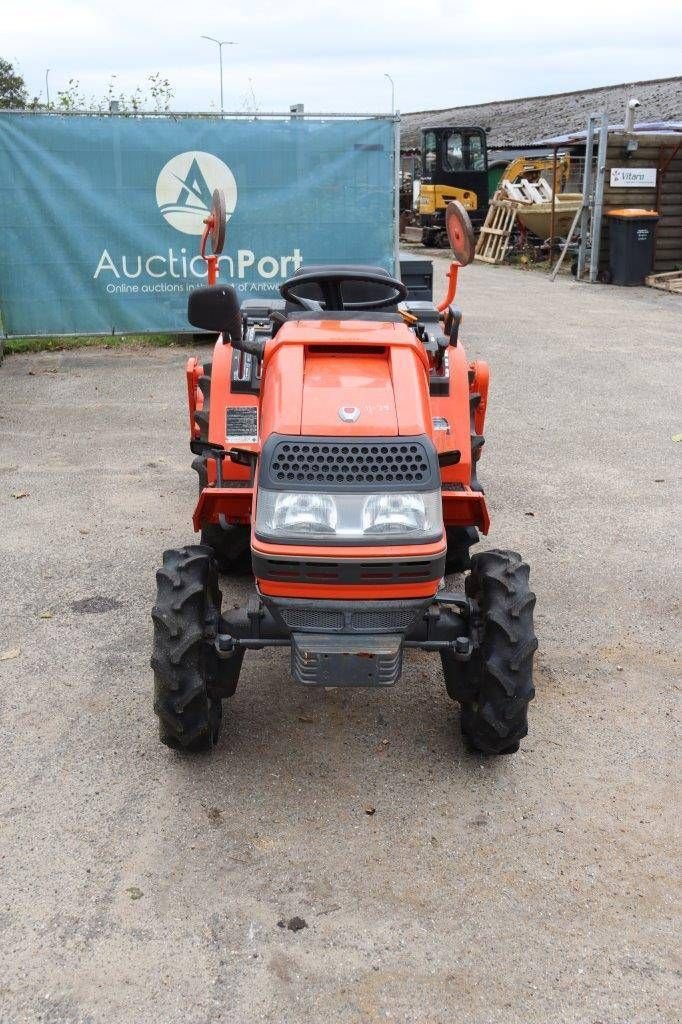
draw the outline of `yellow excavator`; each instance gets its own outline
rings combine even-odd
[[[445,207],[453,200],[459,201],[466,210],[475,228],[480,227],[485,217],[489,200],[488,185],[488,161],[485,129],[474,126],[454,126],[450,127],[429,127],[422,129],[421,138],[422,171],[419,198],[419,214],[423,246],[444,246],[448,244],[445,226]]]
[[[475,126],[440,126],[423,128],[421,134],[421,148],[422,168],[419,197],[419,221],[422,231],[422,244],[427,247],[448,246],[445,224],[445,208],[450,201],[458,200],[467,211],[475,229],[479,229],[485,220],[490,199],[502,179],[515,182],[525,178],[534,182],[542,174],[551,176],[553,169],[553,156],[519,155],[506,164],[489,159],[485,129]],[[557,159],[557,192],[564,188],[570,172],[570,158],[567,153]]]

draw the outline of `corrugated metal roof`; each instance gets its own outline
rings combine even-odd
[[[610,121],[622,126],[626,103],[630,97],[636,97],[642,103],[638,113],[648,121],[682,121],[682,76],[544,96],[529,97],[458,107],[408,113],[401,116],[401,149],[418,148],[420,129],[428,125],[477,125],[488,130],[488,145],[498,147],[531,145],[539,140],[562,135],[572,135],[584,129],[589,114],[605,111]]]
[[[682,122],[656,122],[635,123],[632,132],[625,133],[623,123],[609,124],[608,129],[610,135],[634,137],[636,136],[642,139],[657,139],[661,137],[668,139],[682,139]],[[586,139],[587,131],[585,130],[566,135],[560,135],[547,139],[541,140],[541,144],[551,147],[576,143]]]

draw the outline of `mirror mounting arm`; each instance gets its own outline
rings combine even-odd
[[[439,312],[443,312],[448,309],[455,299],[457,289],[458,275],[460,265],[457,261],[453,261],[446,276],[448,281],[448,287],[446,295],[443,301],[439,304],[437,308]]]
[[[446,230],[454,258],[447,275],[448,281],[448,288],[446,297],[437,308],[440,313],[445,312],[453,302],[456,294],[458,273],[459,268],[469,265],[473,261],[475,254],[475,237],[473,228],[467,211],[459,201],[454,200],[447,203],[445,213]]]

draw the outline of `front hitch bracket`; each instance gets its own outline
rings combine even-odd
[[[245,607],[233,609],[222,615],[213,642],[213,648],[218,659],[224,662],[243,657],[245,650],[260,650],[270,647],[305,647],[306,643],[314,641],[321,650],[324,645],[338,658],[343,650],[358,657],[355,651],[359,637],[351,633],[325,633],[322,629],[305,635],[288,628],[281,617],[274,613],[257,595]],[[475,640],[470,633],[474,603],[463,593],[441,591],[409,630],[398,635],[399,647],[443,654],[451,661],[466,662],[470,660],[475,649]],[[381,634],[365,634],[361,643],[382,643]]]

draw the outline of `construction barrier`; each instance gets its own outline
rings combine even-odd
[[[0,112],[0,315],[5,335],[82,334],[185,331],[187,293],[206,282],[206,267],[198,255],[200,238],[214,188],[224,189],[227,201],[227,239],[220,263],[220,281],[233,283],[242,299],[276,295],[279,284],[304,263],[365,263],[396,269],[396,122],[391,116],[257,117],[67,115]]]

